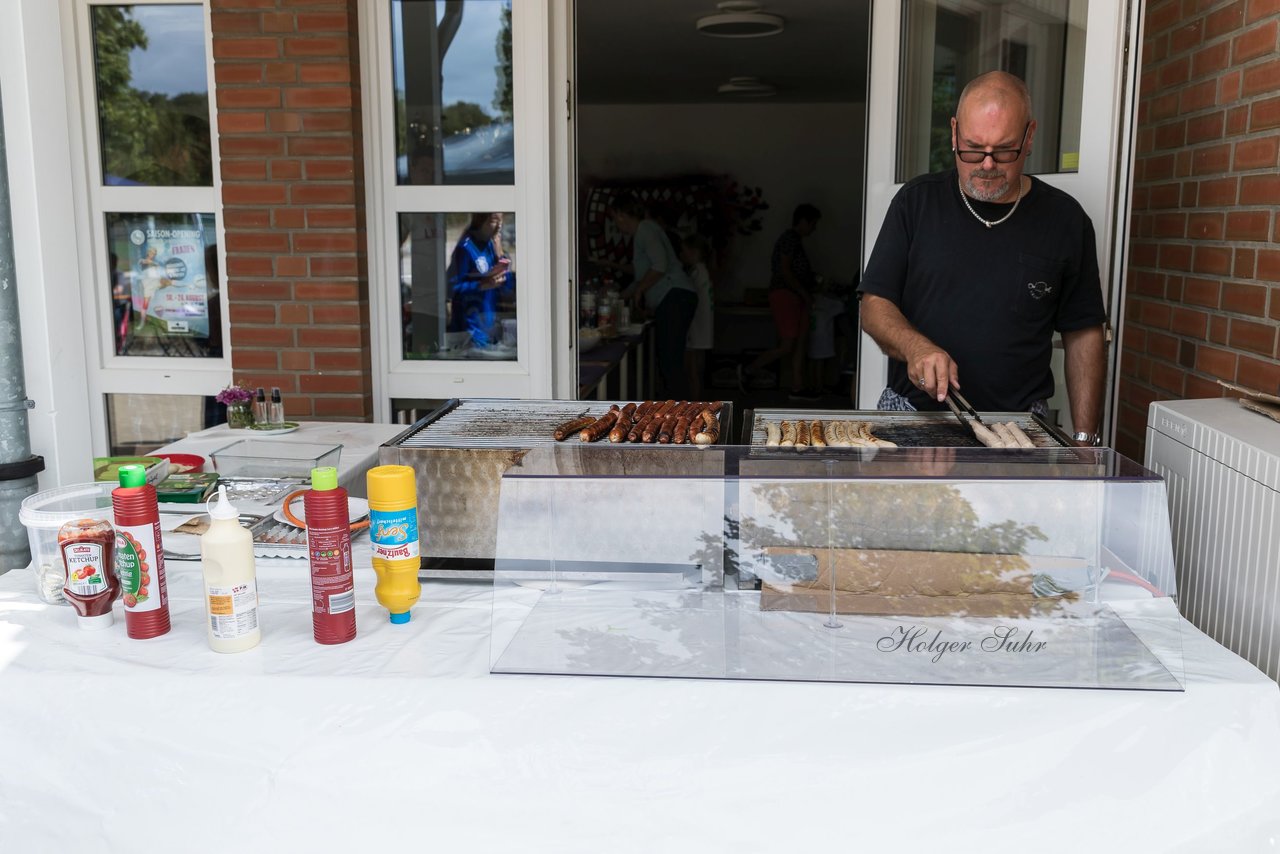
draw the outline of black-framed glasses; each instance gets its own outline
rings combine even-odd
[[[955,153],[963,163],[976,164],[982,163],[989,155],[995,163],[1005,164],[1011,163],[1019,158],[1025,146],[1026,136],[1029,131],[1030,121],[1025,125],[1022,139],[1018,147],[1013,149],[999,149],[990,151],[957,149]],[[956,133],[958,141],[961,135],[959,127],[957,123]]]

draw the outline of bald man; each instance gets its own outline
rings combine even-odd
[[[921,176],[905,184],[892,201],[859,287],[863,327],[890,358],[889,383],[879,401],[879,409],[941,410],[951,387],[958,388],[977,409],[985,411],[1031,411],[1044,416],[1055,386],[1050,366],[1054,331],[1062,334],[1066,358],[1066,380],[1076,444],[1098,444],[1105,376],[1104,311],[1093,226],[1079,204],[1067,194],[1023,172],[1036,132],[1029,93],[1023,81],[1005,72],[991,72],[974,79],[963,90],[950,127],[955,169]]]

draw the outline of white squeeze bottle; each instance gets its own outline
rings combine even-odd
[[[212,524],[201,538],[201,553],[209,646],[213,651],[223,653],[241,652],[257,646],[262,638],[258,618],[258,601],[252,536],[248,530],[240,525],[238,510],[228,501],[224,485],[219,487],[217,502],[208,509]]]

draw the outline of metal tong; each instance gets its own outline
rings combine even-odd
[[[953,387],[948,390],[948,394],[944,401],[964,427],[969,428],[969,424],[964,417],[961,408],[971,416],[977,423],[986,426],[981,417],[971,404]]]

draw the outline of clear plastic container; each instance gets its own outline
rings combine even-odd
[[[116,483],[100,482],[71,485],[44,491],[31,496],[23,501],[19,513],[19,519],[27,528],[37,591],[42,600],[51,604],[66,604],[62,592],[65,581],[65,573],[58,547],[57,532],[65,523],[79,519],[98,519],[113,520],[111,494]]]
[[[244,439],[235,442],[210,454],[216,470],[222,476],[257,477],[309,477],[312,469],[319,467],[338,467],[342,445],[331,445],[283,440]]]

